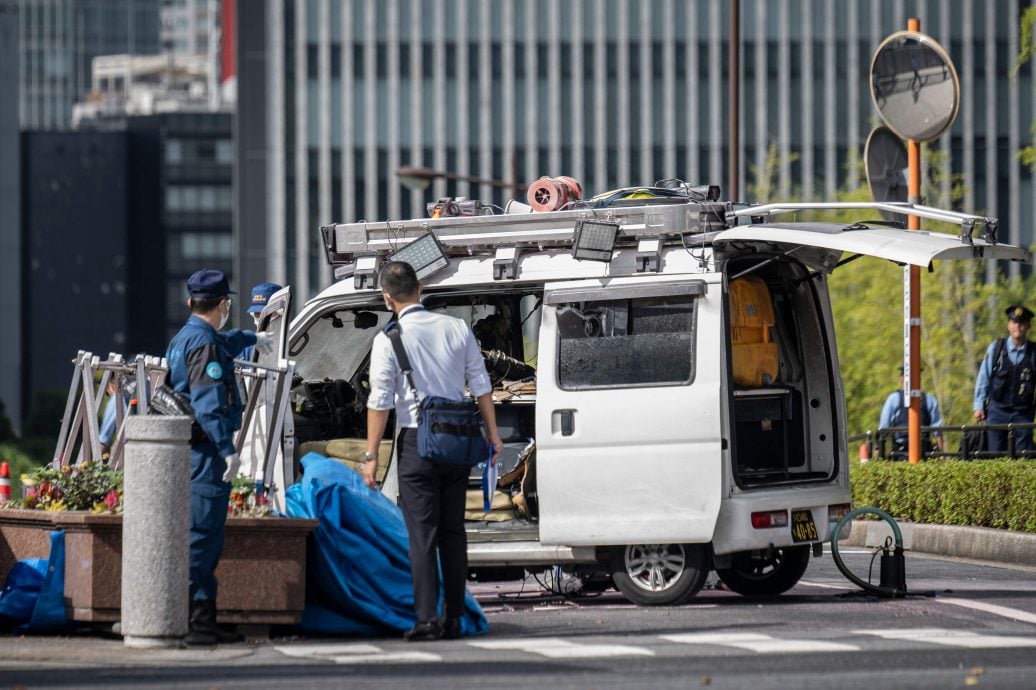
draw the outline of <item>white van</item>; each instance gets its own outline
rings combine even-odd
[[[363,453],[369,351],[373,338],[390,318],[376,284],[377,269],[389,257],[410,261],[423,277],[425,307],[461,317],[471,325],[486,354],[502,436],[507,444],[500,474],[525,459],[524,481],[502,487],[495,510],[483,513],[480,470],[473,471],[468,540],[470,567],[563,565],[577,573],[606,572],[629,601],[648,605],[685,603],[702,588],[711,569],[732,590],[746,595],[776,595],[794,586],[850,504],[844,397],[826,282],[840,262],[864,255],[925,267],[936,259],[984,258],[1031,262],[1029,251],[995,242],[996,220],[905,204],[808,204],[808,208],[861,208],[865,218],[884,208],[962,224],[961,235],[901,230],[884,223],[777,222],[774,216],[805,204],[740,207],[689,197],[633,202],[641,205],[537,213],[345,224],[321,228],[329,261],[337,267],[338,281],[301,307],[282,340],[281,363],[293,361],[293,384],[282,391],[289,408],[271,455],[278,465],[265,479],[278,492],[297,477],[299,457],[313,449],[350,463]],[[385,495],[396,498],[391,424],[379,466]],[[286,309],[288,290],[271,300],[269,311]],[[972,237],[975,224],[986,225],[985,238]],[[250,426],[244,437],[264,436]]]

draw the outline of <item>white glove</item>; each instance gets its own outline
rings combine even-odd
[[[275,346],[273,335],[266,332],[258,332],[256,335],[256,350],[261,354],[267,355],[273,353]]]
[[[233,453],[225,458],[226,470],[222,478],[224,482],[229,483],[238,476],[241,464],[239,456],[237,453]]]

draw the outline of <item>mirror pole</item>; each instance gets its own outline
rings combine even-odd
[[[920,395],[921,305],[920,267],[911,264],[907,278],[909,299],[908,344],[907,360],[905,370],[908,374],[905,378],[904,384],[910,401],[908,419],[908,459],[911,464],[918,464],[921,458],[921,440],[922,400]],[[908,201],[914,204],[921,204],[921,161],[920,142],[911,138],[907,142],[908,164]],[[911,214],[908,218],[908,229],[913,230],[920,230],[920,217]],[[910,18],[907,27],[907,31],[920,32],[920,21],[916,18]]]

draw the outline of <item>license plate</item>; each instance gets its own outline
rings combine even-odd
[[[791,534],[793,538],[793,542],[804,542],[817,541],[818,537],[816,527],[810,510],[792,510]]]

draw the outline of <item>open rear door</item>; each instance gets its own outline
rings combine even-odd
[[[935,260],[966,259],[993,259],[1032,263],[1032,253],[1026,249],[1004,244],[992,244],[977,238],[965,240],[959,235],[858,224],[817,223],[771,223],[736,227],[718,233],[713,240],[714,248],[723,252],[735,247],[750,244],[778,245],[785,251],[795,251],[799,248],[813,248],[831,251],[835,259],[842,252],[887,259],[899,263],[926,266]]]
[[[258,331],[272,333],[276,345],[274,352],[264,355],[255,350],[254,365],[246,368],[243,373],[248,394],[240,432],[236,444],[241,457],[243,470],[267,491],[275,509],[284,512],[283,492],[294,480],[294,436],[289,397],[294,363],[287,360],[287,334],[289,322],[290,285],[273,294],[260,315]]]
[[[721,368],[721,291],[700,278],[662,276],[573,281],[546,285],[540,332],[536,426],[540,540],[543,544],[604,545],[708,542],[712,536],[721,497]]]

